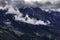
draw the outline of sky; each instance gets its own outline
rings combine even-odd
[[[60,11],[60,0],[0,0],[0,6],[11,5],[14,7],[19,7],[17,8],[26,7],[39,7],[44,10],[49,10]]]

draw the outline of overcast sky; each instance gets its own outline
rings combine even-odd
[[[56,10],[60,11],[60,0],[0,0],[0,6],[5,6],[6,4],[11,5],[15,7],[39,7],[43,9],[48,10],[46,9]]]

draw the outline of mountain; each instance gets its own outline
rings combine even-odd
[[[57,25],[60,25],[59,21],[60,23],[59,19],[60,20],[59,16],[60,18],[60,12],[56,12],[58,11],[54,12],[56,11],[47,12],[43,10],[41,10],[41,9],[37,7],[38,8],[21,8],[19,9],[22,14],[23,12],[23,16],[25,16],[27,13],[31,19],[32,17],[37,19],[38,21],[39,19],[45,21],[45,23],[48,19],[51,23],[51,24],[55,25],[59,24]]]
[[[28,18],[35,18],[38,21],[38,20],[41,20],[47,23],[47,19],[50,22],[50,24],[44,25],[43,24],[41,25],[40,23],[39,25],[33,25],[33,24],[27,23],[22,21],[18,21],[14,19],[14,16],[17,16],[14,13],[13,14],[10,14],[10,13],[6,14],[8,12],[9,9],[6,10],[0,10],[0,29],[5,31],[4,32],[7,31],[8,33],[7,33],[9,35],[9,38],[12,40],[12,38],[11,37],[13,36],[13,38],[16,38],[16,40],[60,40],[60,18],[59,18],[60,17],[60,12],[55,12],[56,11],[46,12],[46,11],[40,9],[41,9],[36,7],[36,8],[19,8],[18,10],[19,10],[19,12],[21,12],[24,15],[22,16],[23,19],[26,16],[27,13],[29,16]],[[1,35],[1,39],[3,40],[2,37],[3,35]],[[8,37],[6,34],[4,37],[6,36]],[[5,33],[3,33],[4,35]],[[8,40],[7,38],[6,40]],[[15,40],[15,39],[13,39],[13,40]],[[10,35],[12,35],[10,36]],[[21,17],[20,17],[21,18]],[[25,21],[26,21],[26,20]]]

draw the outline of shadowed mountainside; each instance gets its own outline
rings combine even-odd
[[[0,28],[2,32],[4,30],[4,32],[3,33],[4,35],[1,35],[1,32],[0,32],[0,35],[1,35],[1,40],[5,40],[3,39],[4,37],[8,37],[9,36],[10,39],[13,40],[11,37],[13,36],[13,38],[16,38],[16,40],[55,40],[56,39],[56,40],[60,40],[60,18],[59,17],[60,17],[60,13],[58,12],[51,11],[51,12],[46,12],[40,9],[40,8],[25,8],[25,9],[21,8],[19,10],[20,10],[20,12],[23,14],[23,17],[25,17],[26,14],[28,14],[30,18],[31,17],[32,18],[33,17],[33,18],[36,18],[37,20],[43,20],[43,21],[49,20],[51,23],[50,25],[32,25],[32,24],[28,24],[23,22],[17,21],[12,18],[14,17],[14,14],[5,14],[8,11],[8,9],[7,10],[0,10],[0,24],[1,25]],[[11,24],[7,25],[4,22],[6,22],[7,20],[8,19],[11,22]],[[5,32],[6,30],[8,33]],[[5,34],[8,34],[8,35],[5,35]],[[6,40],[9,40],[5,38]],[[11,36],[9,36],[10,34]],[[21,33],[23,33],[21,34]],[[17,32],[16,31],[17,31]],[[14,40],[15,40],[15,39]]]

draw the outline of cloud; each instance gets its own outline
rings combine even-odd
[[[26,13],[26,16],[24,17],[20,17],[16,15],[15,18],[16,22],[17,21],[23,22],[35,25],[47,25],[51,23],[47,20],[47,22],[41,21],[43,20],[39,20],[32,18],[30,18]]]
[[[12,5],[12,6],[20,8],[21,7],[39,7],[44,10],[48,10],[59,11],[60,9],[60,5],[59,7],[60,3],[60,0],[13,0],[13,2],[12,0],[10,4]]]
[[[50,21],[48,20],[45,22],[41,20],[37,20],[36,18],[30,18],[28,14],[25,15],[25,17],[23,17],[23,13],[22,13],[17,9],[19,8],[15,8],[15,10],[13,7],[9,7],[11,8],[8,8],[8,12],[5,13],[8,14],[16,14],[14,16],[14,20],[17,21],[23,22],[34,25],[46,25],[50,24]]]
[[[0,6],[11,5],[11,6],[20,8],[23,7],[39,7],[44,10],[51,10],[56,11],[60,11],[60,5],[59,7],[60,3],[60,0],[0,0]]]
[[[34,18],[30,18],[28,14],[24,15],[26,16],[24,18],[23,15],[18,9],[19,8],[15,9],[18,11],[15,11],[16,15],[14,16],[16,21],[24,22],[29,24],[38,25],[46,25],[50,24],[50,21],[47,20],[47,22],[41,21],[43,20],[38,20]]]

